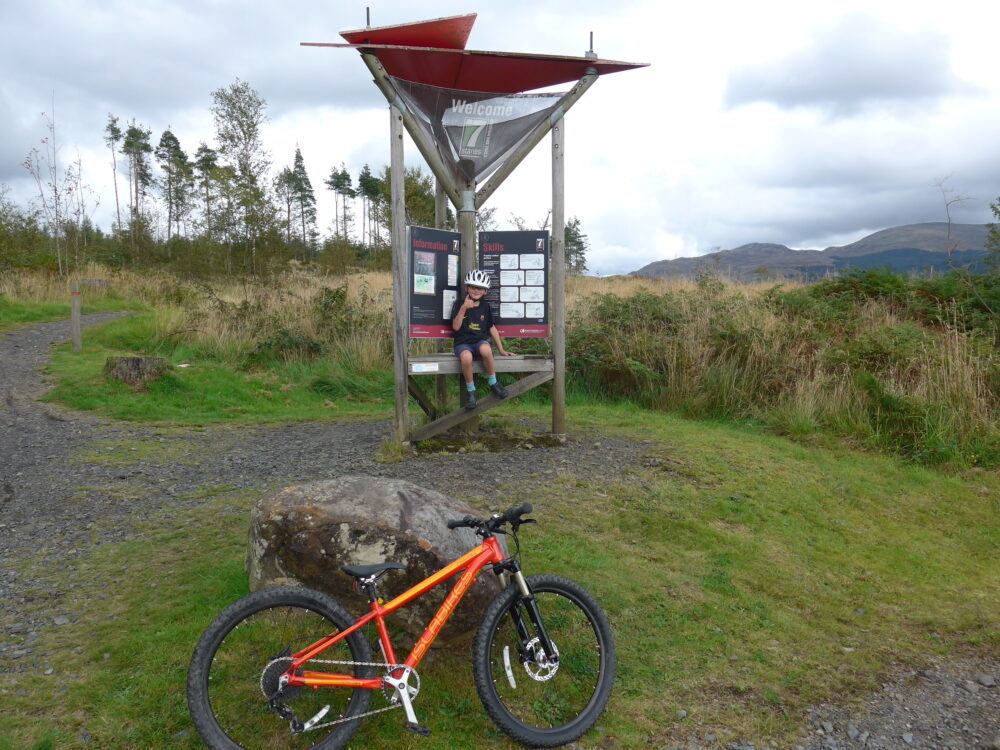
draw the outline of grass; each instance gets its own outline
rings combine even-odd
[[[47,322],[66,319],[70,316],[71,308],[69,303],[47,302],[42,303],[14,301],[0,294],[0,332],[9,331],[29,324]],[[100,312],[115,311],[125,309],[137,309],[135,304],[127,304],[116,301],[101,300],[91,304],[83,305],[80,313],[84,315]]]
[[[278,363],[264,370],[240,370],[210,358],[198,358],[198,352],[183,348],[160,352],[145,347],[156,321],[152,314],[141,314],[87,329],[83,351],[74,354],[66,344],[55,351],[45,371],[56,378],[56,386],[44,399],[64,403],[76,409],[96,411],[122,420],[198,424],[225,422],[273,422],[321,419],[371,418],[383,416],[392,400],[391,373],[383,371],[367,378],[328,361],[309,363]],[[172,369],[145,390],[137,390],[109,379],[104,373],[105,359],[113,355],[133,355],[165,355]]]
[[[571,277],[567,295],[567,390],[599,402],[627,398],[649,407],[698,419],[755,420],[777,433],[813,444],[836,441],[952,471],[1000,466],[1000,358],[992,297],[1000,288],[995,281],[972,294],[955,274],[920,281],[877,270],[856,273],[810,285],[735,284],[707,273],[693,281]],[[391,397],[391,304],[388,274],[374,273],[333,276],[299,266],[263,279],[232,279],[199,284],[162,274],[117,273],[103,280],[97,267],[85,272],[100,284],[90,294],[99,301],[136,300],[152,312],[85,337],[101,347],[79,358],[57,357],[50,371],[61,383],[52,397],[76,408],[97,410],[122,419],[192,422],[240,420],[291,421],[341,408],[352,414],[381,414]],[[165,357],[179,368],[137,397],[105,381],[98,365],[107,354],[136,354]],[[27,300],[41,306],[65,299],[65,283],[38,274],[0,275],[0,294],[19,306]],[[549,353],[550,341],[522,338],[515,349],[525,353]],[[428,350],[432,341],[413,341],[413,354]]]
[[[526,571],[559,573],[580,581],[606,609],[618,639],[619,675],[611,705],[585,746],[632,748],[673,744],[710,726],[722,743],[735,738],[791,744],[805,725],[807,705],[866,694],[901,665],[920,664],[930,656],[972,650],[1000,654],[1000,477],[980,470],[949,477],[890,458],[807,447],[748,427],[688,421],[635,407],[579,405],[570,410],[572,433],[598,428],[601,434],[647,442],[644,467],[601,481],[581,479],[570,470],[556,478],[500,487],[498,506],[534,502],[539,524],[522,530]],[[207,487],[198,493],[204,503],[191,512],[137,522],[133,541],[103,545],[74,561],[20,560],[23,569],[41,582],[37,599],[17,618],[60,615],[62,603],[46,596],[47,585],[75,582],[72,623],[48,630],[34,648],[35,670],[0,677],[0,747],[33,747],[49,738],[53,747],[97,746],[102,748],[199,747],[183,706],[186,663],[199,633],[222,607],[247,591],[243,563],[251,494]],[[474,694],[466,642],[434,651],[422,672],[417,714],[435,733],[428,739],[415,738],[401,728],[401,714],[389,713],[365,722],[352,747],[503,748],[512,747],[488,722]]]

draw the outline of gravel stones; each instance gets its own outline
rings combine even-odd
[[[825,750],[830,747],[847,748],[877,748],[881,750],[993,750],[994,737],[1000,732],[1000,691],[996,686],[996,676],[1000,676],[1000,658],[966,656],[944,660],[927,658],[932,665],[920,671],[904,673],[856,707],[822,706],[814,708],[814,732],[807,742],[800,743],[803,750]]]
[[[0,672],[29,670],[35,658],[31,644],[47,629],[58,627],[53,616],[74,620],[78,615],[67,602],[73,590],[32,573],[32,562],[67,564],[99,545],[136,536],[133,521],[155,515],[181,522],[218,488],[260,491],[352,474],[404,479],[480,508],[498,509],[498,487],[515,487],[521,491],[547,487],[559,474],[570,473],[583,479],[606,477],[610,466],[621,472],[640,465],[649,447],[626,441],[602,438],[599,451],[581,437],[527,451],[434,453],[395,464],[378,464],[372,459],[391,432],[388,422],[343,424],[323,422],[265,426],[227,425],[203,428],[169,428],[109,421],[88,413],[65,411],[37,400],[47,389],[38,371],[48,360],[52,345],[70,338],[68,320],[0,334],[0,602]],[[85,326],[103,322],[119,316],[112,313],[84,316]],[[39,611],[39,598],[45,598],[47,614],[34,617],[22,613]]]

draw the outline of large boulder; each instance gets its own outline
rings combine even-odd
[[[366,598],[353,590],[353,580],[339,569],[343,565],[372,564],[390,560],[407,564],[406,571],[392,570],[379,583],[379,593],[387,602],[477,546],[481,541],[471,529],[447,530],[446,521],[474,513],[466,507],[439,493],[402,480],[364,476],[348,476],[286,488],[261,497],[252,511],[246,565],[251,591],[278,585],[299,585],[327,592],[356,614],[369,611]],[[469,589],[440,636],[445,639],[473,630],[486,606],[499,591],[498,580],[487,567]],[[392,614],[388,619],[416,637],[424,631],[458,575]]]

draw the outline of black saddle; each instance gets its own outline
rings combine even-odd
[[[387,572],[394,569],[402,570],[406,570],[406,565],[402,563],[390,561],[368,565],[346,566],[342,566],[341,570],[350,576],[362,582],[369,578],[372,582],[379,579]]]

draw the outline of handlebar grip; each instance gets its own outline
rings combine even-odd
[[[447,521],[447,529],[452,530],[458,528],[469,527],[473,527],[478,520],[467,516],[467,517],[460,519]]]
[[[513,521],[517,519],[521,516],[532,512],[533,508],[532,503],[525,503],[518,507],[510,509],[504,513],[504,518],[509,521]]]

